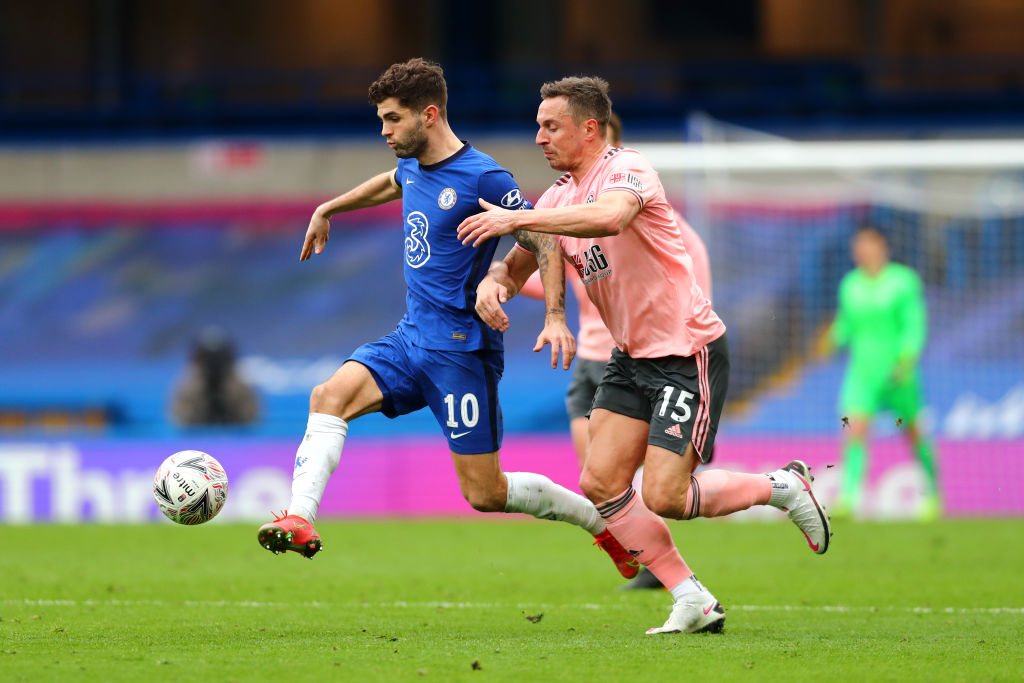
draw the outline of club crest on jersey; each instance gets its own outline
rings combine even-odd
[[[589,204],[595,202],[595,197],[593,193],[592,193],[587,196],[585,203]]]
[[[444,210],[448,210],[454,207],[457,201],[457,193],[452,187],[446,187],[440,192],[438,199],[438,206]]]
[[[430,258],[430,247],[427,237],[429,226],[427,218],[421,211],[410,212],[406,219],[408,229],[405,240],[406,262],[411,268],[418,268],[425,264]]]
[[[500,200],[500,205],[507,209],[512,209],[518,207],[523,203],[523,199],[521,191],[517,188],[516,188],[506,193]]]

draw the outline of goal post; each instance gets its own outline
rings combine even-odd
[[[1024,139],[992,139],[986,140],[853,141],[812,141],[768,140],[745,142],[661,143],[636,146],[656,168],[674,172],[755,171],[855,171],[866,172],[888,170],[979,170],[1021,169],[1024,162]]]

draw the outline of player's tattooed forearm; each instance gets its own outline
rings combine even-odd
[[[555,237],[545,234],[532,233],[532,240],[535,246],[534,254],[542,277],[546,275],[551,264],[562,264],[560,247]],[[558,292],[557,307],[548,308],[547,313],[564,315],[565,309],[565,289],[564,276],[559,277],[560,286]]]
[[[519,229],[513,232],[514,239],[524,248],[535,254],[538,248],[535,239],[536,235],[528,231]]]
[[[554,236],[542,233],[529,233],[535,246],[540,251],[552,253],[553,252],[557,253],[560,250],[558,244]]]
[[[538,267],[542,277],[547,272],[550,262],[549,254],[545,251],[540,249],[534,250],[534,255],[537,261]]]
[[[557,307],[547,309],[547,313],[556,313],[564,315],[565,311],[565,296],[564,283],[562,288],[559,292]]]

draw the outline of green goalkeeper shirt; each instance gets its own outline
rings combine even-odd
[[[874,278],[859,268],[846,274],[840,284],[838,296],[838,311],[830,332],[833,342],[838,346],[850,346],[850,361],[848,372],[866,381],[885,381],[892,376],[897,364],[903,363],[909,371],[916,363],[922,351],[926,336],[927,316],[920,277],[910,268],[902,264],[888,263]]]

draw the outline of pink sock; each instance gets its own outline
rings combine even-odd
[[[598,504],[597,508],[604,518],[608,529],[615,538],[660,580],[662,584],[670,589],[678,585],[693,575],[676,548],[666,523],[648,509],[639,494],[631,487],[623,493],[604,503]]]
[[[691,484],[687,493],[686,518],[723,516],[759,504],[767,504],[771,496],[772,488],[770,479],[762,474],[737,473],[724,470],[706,470],[691,476]]]

